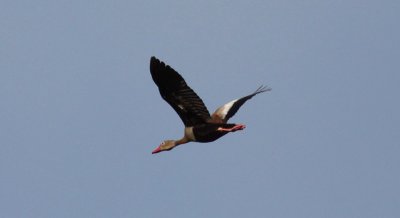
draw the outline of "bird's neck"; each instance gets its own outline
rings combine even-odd
[[[183,144],[190,142],[189,141],[185,135],[184,137],[180,139],[175,141],[175,146],[177,146]]]
[[[178,146],[179,145],[187,143],[191,141],[195,141],[194,135],[193,132],[193,127],[185,127],[184,134],[184,136],[180,139],[175,141],[175,145],[174,147]]]

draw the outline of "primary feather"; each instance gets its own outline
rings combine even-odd
[[[178,114],[183,122],[185,126],[194,126],[194,125],[207,122],[210,118],[210,114],[202,100],[186,83],[182,76],[172,68],[168,65],[154,57],[151,57],[150,64],[150,71],[153,79],[156,84],[163,99],[168,102],[171,106]]]

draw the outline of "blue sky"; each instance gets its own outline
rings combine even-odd
[[[0,217],[268,217],[400,217],[400,211],[400,157],[400,122],[399,83],[400,31],[398,27],[400,1],[184,1],[21,1],[2,0],[0,11]],[[203,99],[211,112],[224,103],[252,92],[262,83],[272,87],[273,91],[258,96],[246,103],[231,121],[248,125],[245,130],[228,135],[215,142],[207,144],[192,143],[152,156],[151,152],[162,140],[181,138],[184,126],[173,110],[161,99],[149,73],[149,58],[154,55],[168,63],[184,76],[187,82]]]

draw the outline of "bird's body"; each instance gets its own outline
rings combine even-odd
[[[214,141],[228,133],[244,129],[246,125],[240,124],[227,123],[227,122],[247,100],[260,93],[272,90],[262,86],[253,93],[244,97],[232,101],[220,107],[211,115],[210,114],[200,97],[188,86],[182,76],[169,66],[154,57],[151,57],[150,64],[150,70],[153,80],[158,87],[162,97],[178,114],[185,125],[185,129],[183,138],[179,140],[167,140],[165,141],[153,151],[153,154],[163,151],[170,150],[179,145],[193,141],[196,142],[210,142]]]
[[[222,129],[222,128],[226,129],[233,128],[236,124],[215,123],[205,123],[203,124],[199,124],[193,127],[193,132],[195,137],[195,141],[198,142],[210,142],[214,141],[228,133],[230,131],[219,131],[218,128]]]

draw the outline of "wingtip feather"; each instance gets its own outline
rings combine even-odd
[[[261,85],[254,93],[254,94],[258,94],[264,92],[270,91],[273,89],[269,87],[264,85]]]

